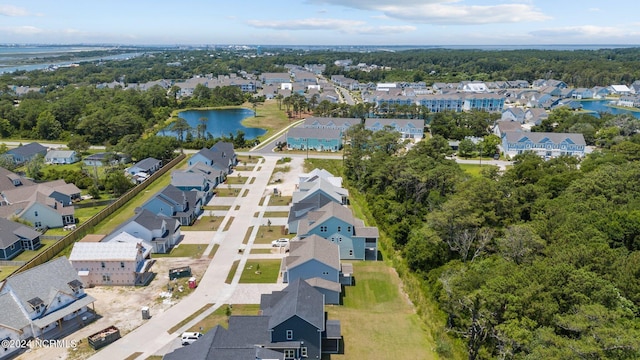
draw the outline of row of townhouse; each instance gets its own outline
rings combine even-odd
[[[176,170],[171,173],[171,183],[159,191],[137,209],[132,217],[118,226],[114,231],[107,235],[92,235],[75,244],[70,256],[70,260],[85,283],[92,285],[143,285],[152,278],[150,271],[150,253],[167,253],[181,240],[181,226],[192,225],[202,212],[202,206],[207,204],[213,195],[214,188],[222,183],[238,162],[232,143],[218,142],[211,148],[205,148],[189,158],[187,168],[183,170]]]
[[[452,111],[457,112],[477,110],[491,112],[497,112],[503,110],[505,103],[505,96],[494,93],[457,93],[437,94],[415,95],[407,95],[402,92],[394,92],[382,91],[368,94],[363,97],[364,101],[375,104],[377,111],[385,113],[391,111],[392,107],[400,105],[425,107],[429,112],[436,113],[434,112]]]
[[[351,118],[309,117],[305,119],[303,123],[296,127],[289,129],[286,135],[287,146],[289,150],[337,151],[343,148],[343,138],[344,134],[350,127],[363,123],[361,119]],[[373,131],[378,131],[388,127],[400,134],[400,138],[405,139],[422,139],[424,135],[425,120],[421,119],[396,119],[368,118],[364,120],[364,128]]]
[[[0,351],[0,358],[10,358],[24,350],[17,346],[5,346],[34,338],[60,339],[67,328],[84,324],[96,315],[91,308],[96,299],[85,293],[83,284],[74,268],[66,257],[59,257],[36,267],[10,276],[0,283],[0,339],[4,347]]]
[[[583,135],[578,133],[559,133],[537,132],[531,132],[522,127],[519,122],[506,120],[507,121],[498,121],[493,132],[501,138],[501,150],[507,156],[512,157],[527,152],[532,152],[541,157],[548,159],[563,156],[567,156],[584,157],[587,149],[586,142]]]

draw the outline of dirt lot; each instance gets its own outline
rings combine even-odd
[[[299,174],[304,173],[304,158],[298,157],[293,157],[290,162],[276,165],[274,172],[275,173],[281,172],[283,168],[288,167],[289,171],[282,173],[279,183],[271,183],[269,188],[265,189],[265,193],[272,192],[273,187],[277,187],[282,196],[291,196],[296,189],[296,185],[298,184]]]
[[[87,293],[97,299],[94,305],[95,311],[99,315],[99,319],[66,338],[68,340],[82,340],[86,344],[86,337],[107,327],[113,325],[119,328],[122,336],[132,331],[144,322],[141,315],[141,307],[149,306],[151,316],[157,315],[165,311],[179,300],[174,298],[164,301],[160,294],[166,292],[169,281],[168,270],[175,267],[190,266],[193,274],[196,278],[200,278],[204,273],[210,261],[207,256],[200,259],[184,258],[158,258],[150,270],[157,275],[147,287],[135,287],[125,286],[119,287],[111,286],[97,287],[85,289]],[[48,359],[84,359],[93,354],[86,345],[81,344],[78,350],[68,349],[40,349],[20,355],[17,359]],[[176,289],[174,293],[176,297],[182,297],[188,294],[188,287],[184,286],[185,291],[181,293]],[[186,283],[187,279],[183,277],[178,283]]]

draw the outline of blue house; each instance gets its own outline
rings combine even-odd
[[[226,175],[230,174],[232,166],[228,157],[225,157],[224,152],[215,151],[208,148],[203,148],[191,157],[188,162],[189,167],[195,165],[193,164],[201,163],[214,169],[214,171],[224,171],[224,177],[221,182],[222,182],[226,179]]]
[[[260,303],[260,315],[252,316],[243,316],[233,315],[229,317],[227,329],[219,325],[209,331],[193,344],[177,349],[162,358],[168,360],[257,359],[276,359],[280,360],[307,359],[321,359],[324,354],[341,353],[340,343],[342,339],[340,321],[327,319],[323,295],[305,281],[299,279],[288,285],[284,290],[262,295]]]
[[[211,151],[222,153],[222,158],[227,160],[230,168],[234,167],[238,164],[237,156],[235,152],[233,143],[227,142],[219,141],[210,148]]]
[[[550,158],[567,155],[572,156],[583,157],[585,154],[586,143],[582,134],[576,133],[557,133],[535,132],[520,132],[510,131],[502,134],[502,147],[505,154],[512,157],[527,151],[531,151],[540,156],[546,158]]]
[[[365,129],[373,131],[377,131],[381,130],[387,126],[400,133],[402,139],[422,139],[424,136],[424,119],[394,119],[372,118],[365,119]]]
[[[361,219],[355,219],[350,209],[345,206],[332,202],[319,209],[306,214],[305,218],[299,220],[297,235],[301,240],[312,235],[317,235],[339,245],[340,251],[340,259],[361,260],[377,260],[377,241],[379,236],[378,229],[374,227],[366,227]]]
[[[357,118],[342,118],[320,117],[311,117],[305,119],[301,127],[305,128],[326,129],[336,129],[340,130],[341,135],[343,133],[352,126],[356,125],[361,123],[361,119]]]
[[[28,144],[17,147],[13,149],[8,150],[4,155],[9,157],[13,162],[15,164],[21,164],[26,162],[32,159],[38,155],[40,155],[44,157],[47,153],[47,147],[44,146],[38,143],[33,142]]]
[[[202,200],[202,195],[195,191],[183,191],[172,185],[168,185],[140,207],[153,213],[173,218],[179,221],[181,225],[191,225],[196,219],[201,212]]]
[[[35,250],[41,247],[40,237],[40,233],[22,224],[2,218],[0,218],[0,260],[11,260],[25,250]]]
[[[306,149],[317,151],[339,151],[342,147],[341,131],[339,129],[321,128],[308,128],[294,127],[289,130],[286,137],[288,149],[293,150],[308,150]]]

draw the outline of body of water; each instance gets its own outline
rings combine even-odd
[[[640,118],[640,108],[639,111],[633,111],[625,109],[610,106],[611,102],[610,100],[587,100],[579,102],[583,106],[583,110],[593,112],[595,116],[599,116],[599,112],[605,112],[610,113],[615,115],[622,114],[629,114],[637,118]]]
[[[258,128],[250,128],[244,127],[241,123],[243,119],[253,116],[254,112],[248,109],[218,109],[214,110],[191,110],[180,112],[178,116],[186,120],[191,127],[193,136],[197,136],[196,130],[199,124],[201,118],[206,118],[206,133],[216,138],[233,134],[234,137],[239,129],[245,133],[245,139],[249,140],[254,139],[266,133],[266,130]],[[178,136],[175,132],[165,129],[160,132],[161,135],[172,136]]]

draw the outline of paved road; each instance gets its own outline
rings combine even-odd
[[[213,247],[214,242],[219,242],[219,247],[208,268],[199,282],[198,288],[190,295],[166,311],[153,317],[147,322],[118,341],[116,346],[111,346],[91,357],[91,359],[100,360],[124,359],[137,352],[143,353],[137,358],[143,359],[174,346],[176,337],[187,328],[206,316],[231,299],[237,302],[257,303],[256,298],[260,291],[268,292],[282,289],[284,284],[268,284],[252,291],[243,285],[235,296],[241,271],[248,258],[249,250],[239,255],[238,250],[249,227],[253,226],[254,231],[246,248],[252,247],[259,226],[263,221],[262,215],[267,207],[258,205],[265,192],[271,174],[279,157],[266,155],[254,169],[251,176],[256,178],[253,184],[247,184],[243,187],[249,190],[247,196],[236,198],[234,205],[228,213],[225,222],[230,217],[235,217],[228,230],[220,236],[213,236],[205,253]],[[174,333],[169,335],[168,330],[204,306],[211,303],[216,304]],[[240,265],[231,284],[226,284],[225,280],[235,260],[240,260]],[[261,215],[257,218],[253,216],[256,211]],[[235,205],[240,205],[237,211]]]

